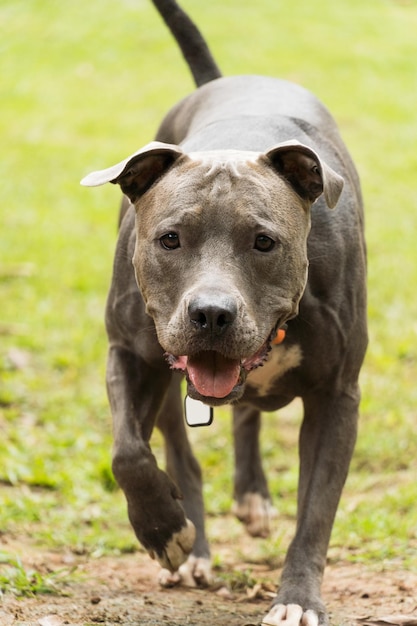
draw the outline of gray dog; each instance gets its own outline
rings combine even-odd
[[[205,534],[201,473],[187,439],[179,384],[185,373],[188,396],[211,406],[233,404],[235,451],[235,512],[253,536],[269,534],[270,496],[261,464],[259,445],[260,411],[275,411],[300,396],[305,409],[300,436],[300,466],[297,530],[288,551],[277,596],[262,625],[312,626],[329,623],[320,590],[331,530],[356,440],[359,398],[358,377],[366,348],[366,260],[361,193],[357,173],[329,112],[314,96],[299,86],[278,79],[250,76],[222,78],[199,31],[173,0],[153,0],[180,45],[199,88],[167,113],[155,140],[116,166],[86,176],[84,186],[118,183],[125,195],[106,318],[110,346],[107,373],[108,390],[114,421],[114,474],[127,499],[129,519],[140,542],[162,566],[161,584],[209,584],[211,579],[209,549]],[[167,473],[158,468],[149,443],[154,424],[163,432],[166,443]]]

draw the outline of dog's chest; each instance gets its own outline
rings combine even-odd
[[[247,380],[247,384],[256,389],[258,395],[265,396],[269,394],[273,388],[276,381],[284,375],[287,371],[300,365],[302,358],[302,352],[299,345],[292,345],[288,347],[284,343],[273,347],[265,364],[249,373]]]

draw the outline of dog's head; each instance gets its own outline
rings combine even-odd
[[[277,329],[296,314],[307,279],[307,239],[310,227],[310,207],[322,192],[329,207],[336,206],[344,181],[321,160],[313,150],[295,141],[281,144],[264,153],[222,151],[185,154],[179,146],[154,142],[120,163],[108,169],[88,175],[81,183],[88,187],[110,182],[118,184],[136,207],[136,246],[133,262],[137,281],[149,314],[154,320],[159,341],[172,368],[186,370],[189,395],[213,405],[231,402],[242,396],[246,374],[265,360]]]

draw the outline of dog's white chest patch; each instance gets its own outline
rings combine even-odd
[[[274,381],[278,379],[282,376],[289,370],[294,368],[301,364],[302,356],[302,352],[299,345],[293,345],[287,348],[284,343],[273,347],[268,359],[263,366],[256,369],[249,373],[247,380],[249,385],[256,388],[259,395],[263,396],[268,394],[272,389]]]

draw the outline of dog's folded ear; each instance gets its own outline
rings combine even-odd
[[[110,182],[114,184],[119,184],[124,194],[129,197],[130,201],[133,203],[163,175],[173,164],[178,158],[184,155],[180,147],[172,144],[167,144],[155,141],[148,144],[132,155],[115,165],[104,170],[93,172],[89,174],[81,180],[81,184],[85,186],[98,186]]]
[[[327,204],[330,209],[335,207],[342,191],[344,182],[342,177],[326,164],[314,150],[295,140],[280,143],[265,153],[275,170],[285,178],[302,199],[312,204],[323,192]]]

